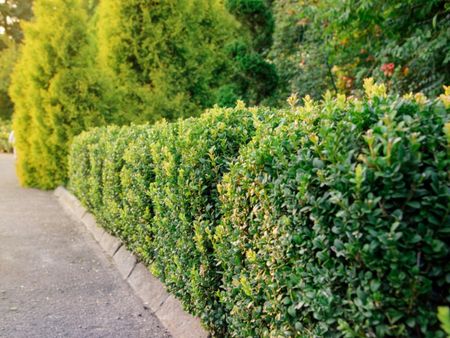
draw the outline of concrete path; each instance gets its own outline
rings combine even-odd
[[[127,283],[123,281],[117,270],[82,225],[67,216],[51,192],[20,188],[14,173],[14,161],[11,155],[0,154],[0,337],[170,337],[159,322],[133,293]]]

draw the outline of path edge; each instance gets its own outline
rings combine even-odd
[[[164,285],[158,278],[154,277],[144,264],[140,263],[136,256],[128,250],[126,248],[119,239],[111,235],[98,225],[94,216],[87,209],[83,207],[80,201],[70,192],[65,188],[60,186],[53,192],[62,207],[73,218],[85,226],[88,231],[103,250],[105,254],[111,257],[114,264],[126,282],[128,283],[135,293],[160,321],[161,323],[174,338],[205,338],[210,337],[209,333],[203,328],[199,318],[195,317],[184,311],[180,301],[172,295],[168,293]]]

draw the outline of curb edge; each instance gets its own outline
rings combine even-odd
[[[201,326],[200,319],[191,315],[184,311],[180,301],[166,291],[164,284],[151,274],[151,272],[138,260],[136,256],[126,249],[118,239],[108,233],[96,223],[95,217],[84,208],[79,200],[71,193],[63,187],[59,186],[54,192],[55,197],[66,212],[79,222],[82,223],[102,249],[104,253],[111,257],[113,262],[121,275],[135,293],[160,321],[170,334],[175,338],[205,338],[210,337],[209,333]]]

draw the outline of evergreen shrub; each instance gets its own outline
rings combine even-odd
[[[220,186],[223,216],[215,234],[215,252],[224,272],[222,283],[221,302],[228,305],[230,332],[238,332],[243,336],[306,336],[441,337],[436,320],[436,305],[449,302],[449,237],[450,233],[449,206],[449,138],[448,109],[417,96],[417,102],[406,99],[395,99],[381,95],[362,101],[346,101],[344,96],[335,100],[325,99],[321,105],[305,99],[305,106],[288,114],[282,124],[274,128],[269,123],[259,129],[256,136],[233,165]]]
[[[211,109],[208,114],[178,122],[172,126],[172,131],[165,137],[161,137],[151,146],[154,163],[153,167],[155,180],[150,186],[150,198],[153,202],[154,214],[152,225],[155,239],[165,238],[165,241],[154,240],[154,249],[156,253],[152,266],[153,270],[179,298],[183,300],[189,310],[198,315],[210,326],[223,333],[226,324],[225,315],[216,293],[217,287],[220,283],[221,273],[213,253],[212,238],[221,215],[219,197],[217,186],[223,175],[238,155],[240,147],[249,142],[255,130],[254,121],[259,115],[263,116],[261,109],[248,110],[241,102],[236,109]]]
[[[290,99],[291,110],[245,108],[241,103],[234,109],[214,109],[199,117],[171,123],[162,122],[154,126],[94,129],[75,138],[70,155],[71,190],[89,207],[108,230],[119,235],[183,303],[190,312],[199,316],[214,336],[397,337],[444,337],[436,316],[437,306],[449,305],[450,259],[449,181],[448,177],[450,133],[448,95],[432,101],[419,94],[402,97],[387,96],[384,87],[366,81],[367,97],[359,100],[327,94],[319,103],[305,97],[303,106],[297,108],[295,96]]]

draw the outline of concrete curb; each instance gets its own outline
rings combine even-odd
[[[138,262],[137,258],[116,238],[112,236],[97,224],[94,216],[85,209],[77,198],[63,187],[58,187],[54,193],[62,207],[75,219],[85,225],[85,226],[102,248],[105,253],[111,257],[120,273],[137,295],[143,302],[157,317],[174,338],[204,338],[209,337],[208,333],[201,325],[199,318],[194,317],[183,310],[180,301],[166,291],[165,286],[156,278],[151,273],[143,264]]]

